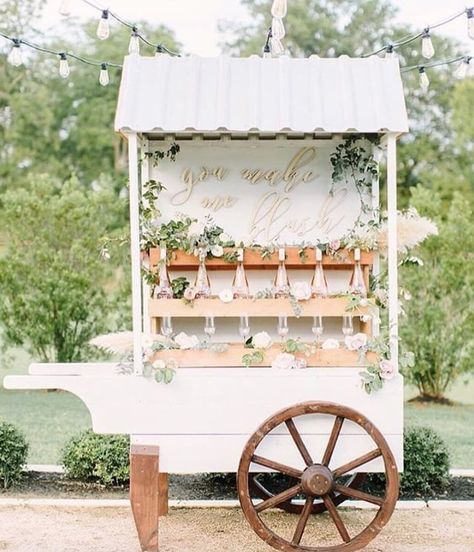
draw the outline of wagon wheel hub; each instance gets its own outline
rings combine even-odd
[[[330,493],[333,489],[334,480],[331,470],[327,467],[321,464],[314,464],[306,469],[302,474],[301,481],[302,488],[305,494],[314,497],[320,497]]]

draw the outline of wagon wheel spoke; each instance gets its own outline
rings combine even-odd
[[[332,430],[325,452],[323,456],[322,463],[323,465],[328,466],[332,457],[335,447],[341,431],[344,420],[344,418],[340,416],[337,416],[334,423]]]
[[[292,541],[292,543],[297,545],[300,544],[301,540],[307,524],[310,515],[312,511],[313,503],[313,498],[309,496],[307,498],[297,525]]]
[[[346,496],[371,503],[380,506],[384,503],[384,499],[352,488],[347,487],[342,485],[337,484],[334,486],[334,490],[339,493]]]
[[[257,455],[252,455],[252,462],[259,465],[269,468],[294,478],[299,479],[302,475],[302,471],[280,463]]]
[[[329,495],[326,495],[322,497],[325,505],[332,519],[335,524],[338,531],[342,538],[346,543],[351,540],[350,536],[341,518],[333,501]]]
[[[382,454],[381,450],[378,448],[370,452],[347,463],[333,471],[333,477],[336,478],[345,474],[352,470],[361,466],[381,456]]]
[[[255,506],[255,510],[259,513],[275,506],[292,498],[298,494],[301,490],[301,485],[299,484],[290,488],[285,491],[274,496],[260,503]]]
[[[285,423],[295,443],[307,466],[310,466],[314,464],[313,460],[306,447],[292,419],[287,419]]]

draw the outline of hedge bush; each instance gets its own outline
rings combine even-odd
[[[107,486],[120,485],[128,482],[130,477],[129,468],[129,438],[121,435],[97,435],[91,430],[87,430],[71,438],[65,446],[62,452],[62,461],[67,475],[72,478],[87,481],[94,481]]]
[[[5,489],[13,485],[21,479],[23,468],[26,463],[28,454],[29,446],[24,436],[14,425],[0,421],[0,482]]]

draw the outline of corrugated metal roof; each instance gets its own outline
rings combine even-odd
[[[214,132],[220,130],[235,132],[257,131],[262,132],[319,132],[338,133],[355,131],[363,133],[389,132],[408,132],[408,122],[398,60],[373,57],[366,59],[343,57],[335,59],[324,59],[314,56],[305,59],[283,57],[272,59],[263,59],[257,56],[246,58],[232,58],[225,56],[213,58],[160,56],[146,57],[132,55],[125,58],[116,119],[116,129],[120,131],[153,132]]]

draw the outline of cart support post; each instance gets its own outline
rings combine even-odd
[[[398,367],[398,278],[397,231],[397,168],[396,145],[397,138],[395,134],[389,134],[387,137],[387,196],[388,218],[388,280],[389,302],[389,316],[390,350],[391,358]]]
[[[130,501],[142,551],[147,552],[159,552],[159,517],[168,514],[168,474],[159,472],[159,447],[151,446],[132,445],[130,456]]]

